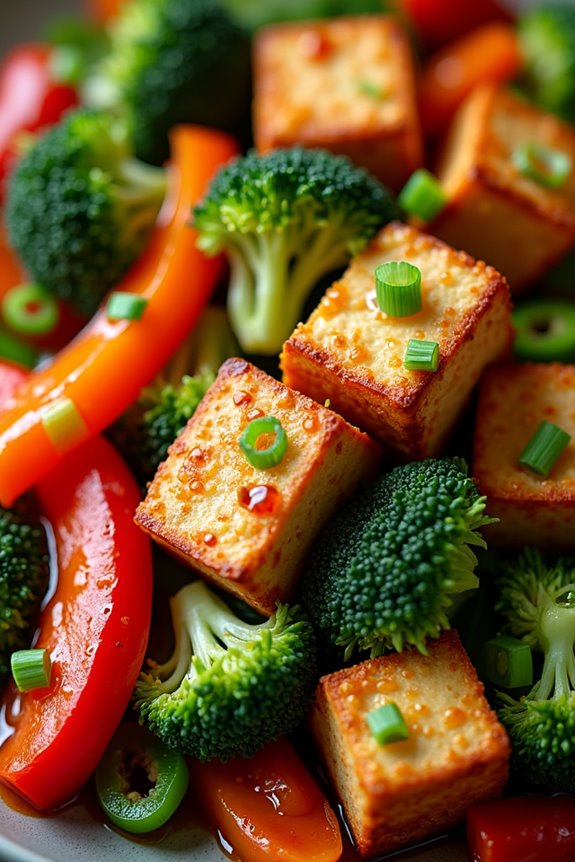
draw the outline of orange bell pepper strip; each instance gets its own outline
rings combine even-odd
[[[108,441],[97,436],[69,455],[36,489],[40,507],[54,530],[58,564],[58,577],[55,592],[42,612],[35,647],[48,649],[52,660],[51,686],[21,694],[16,702],[8,703],[7,716],[14,712],[14,731],[0,748],[0,781],[41,811],[51,810],[72,798],[87,780],[100,759],[129,702],[145,654],[150,622],[152,595],[152,563],[149,539],[134,525],[133,515],[140,498],[139,490],[127,467]]]
[[[194,762],[191,766],[191,779],[213,828],[218,830],[224,841],[243,862],[269,862],[280,859],[284,862],[336,862],[342,854],[341,832],[334,813],[291,745],[286,739],[281,739],[265,747],[252,759],[234,758],[224,764],[214,761],[207,763]]]
[[[222,270],[222,259],[208,259],[196,248],[196,232],[189,226],[191,208],[204,192],[215,171],[237,153],[234,140],[221,132],[199,127],[179,126],[172,133],[171,190],[148,249],[117,287],[119,291],[136,293],[146,298],[148,304],[141,319],[136,321],[109,321],[104,305],[83,331],[44,369],[34,372],[9,402],[0,418],[0,502],[8,506],[57,464],[65,453],[109,425],[137,398],[142,387],[152,380],[193,326],[212,292]],[[43,424],[45,412],[62,399],[70,399],[79,415],[75,435],[70,434],[66,444],[55,447]]]
[[[0,360],[0,411],[3,405],[18,387],[27,377],[29,372],[21,366],[15,363],[9,362],[6,360]]]
[[[514,78],[521,69],[522,61],[517,34],[513,28],[505,24],[493,23],[480,28],[451,44],[430,58],[422,69],[419,92],[420,114],[424,133],[432,136],[443,130],[467,95],[477,86],[483,83],[501,84]]]

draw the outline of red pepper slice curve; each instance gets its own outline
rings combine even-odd
[[[102,755],[127,706],[145,654],[150,621],[152,594],[152,567],[149,541],[133,522],[133,515],[140,498],[139,490],[127,467],[109,442],[97,436],[72,453],[36,487],[40,507],[54,529],[59,571],[55,592],[42,613],[36,646],[47,648],[53,661],[51,686],[23,694],[14,732],[0,748],[0,781],[42,811],[50,810],[69,800],[87,780]]]

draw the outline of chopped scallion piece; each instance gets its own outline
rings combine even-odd
[[[447,197],[436,178],[426,169],[419,169],[413,173],[398,196],[398,203],[407,213],[417,216],[426,221],[430,220],[442,210],[447,202]]]
[[[404,358],[404,367],[408,370],[436,371],[439,363],[439,346],[437,342],[428,341],[417,339],[410,339],[408,343]]]
[[[512,161],[523,175],[548,188],[558,188],[562,186],[572,170],[572,159],[567,153],[533,142],[528,142],[516,148],[512,154]]]
[[[2,301],[2,311],[4,319],[10,328],[19,333],[26,335],[42,335],[53,331],[59,320],[59,308],[56,299],[43,286],[33,283],[19,285],[9,290],[5,295]]]
[[[51,658],[47,649],[27,649],[14,652],[11,656],[11,669],[14,680],[19,691],[24,692],[46,687],[50,684],[51,672]]]
[[[5,330],[0,329],[0,358],[10,360],[29,368],[33,368],[38,363],[38,352],[32,347],[24,343]]]
[[[69,398],[65,397],[49,405],[42,416],[42,423],[49,438],[57,452],[62,454],[68,451],[88,436],[88,429],[74,402]]]
[[[531,686],[533,681],[533,666],[531,649],[528,644],[514,637],[506,635],[501,635],[490,639],[486,644],[486,671],[491,683],[510,689]]]
[[[382,87],[373,81],[363,79],[358,81],[357,87],[360,93],[376,100],[382,100],[385,96],[385,92]]]
[[[367,714],[367,720],[373,736],[380,745],[384,745],[405,740],[409,737],[409,732],[401,712],[395,703],[389,702]]]
[[[240,447],[249,463],[256,468],[265,469],[278,465],[282,460],[287,449],[287,435],[279,420],[272,416],[263,416],[250,422],[243,431],[238,440]],[[269,444],[259,448],[258,443],[262,441]],[[270,442],[265,438],[269,436],[274,438]]]
[[[381,310],[392,317],[405,317],[410,316],[420,311],[422,306],[421,293],[421,271],[415,266],[404,261],[390,261],[376,267],[375,274],[377,302]]]
[[[550,422],[543,421],[529,442],[519,458],[520,464],[543,476],[547,477],[558,459],[571,440],[571,436],[562,429]]]
[[[113,292],[108,300],[106,309],[108,320],[125,320],[134,321],[139,320],[142,316],[149,301],[145,297],[135,294],[127,292]]]

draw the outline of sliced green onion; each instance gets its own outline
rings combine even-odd
[[[514,637],[506,635],[501,635],[490,639],[485,645],[486,655],[486,671],[490,681],[496,685],[511,689],[520,687],[531,686],[533,681],[533,666],[531,649],[528,644]]]
[[[395,703],[389,702],[367,714],[367,720],[373,736],[380,745],[385,745],[396,742],[406,740],[409,736],[409,732],[401,712]]]
[[[28,368],[32,368],[38,363],[38,352],[31,346],[22,342],[4,329],[0,329],[0,358],[11,360]]]
[[[50,684],[51,672],[51,658],[47,649],[27,649],[14,652],[11,656],[11,669],[14,680],[19,691],[24,692],[46,687]]]
[[[512,154],[512,162],[523,175],[548,188],[558,188],[562,186],[572,170],[572,159],[567,153],[533,142],[528,142],[516,148]]]
[[[135,294],[127,292],[113,292],[108,300],[106,309],[108,320],[124,320],[135,321],[141,318],[146,308],[148,301],[145,297]]]
[[[375,269],[376,291],[377,300],[380,310],[393,317],[405,317],[410,316],[420,311],[422,306],[421,293],[421,271],[415,266],[404,261],[391,261],[380,265]]]
[[[16,332],[26,335],[42,335],[53,331],[59,321],[59,309],[57,301],[52,294],[39,284],[31,283],[17,286],[7,292],[2,301],[2,311],[5,322]]]
[[[519,463],[524,466],[545,477],[548,476],[556,462],[571,440],[571,436],[565,431],[552,423],[543,420],[519,458]]]
[[[512,319],[516,334],[513,350],[516,357],[523,361],[546,362],[556,361],[569,363],[575,361],[575,303],[561,300],[553,300],[538,298],[523,302],[515,307],[512,313]]]
[[[358,81],[357,86],[359,92],[375,100],[380,100],[385,98],[385,92],[383,88],[375,82],[363,79]]]
[[[287,435],[279,420],[272,416],[263,416],[250,422],[243,431],[238,440],[240,447],[249,463],[256,468],[265,469],[278,465],[282,460],[287,449]],[[274,440],[270,445],[264,448],[257,448],[258,439],[263,435],[274,435]]]
[[[437,179],[426,169],[419,169],[413,173],[398,196],[398,203],[407,213],[417,216],[426,221],[430,220],[442,210],[447,202],[447,197]]]
[[[414,339],[410,339],[407,346],[404,358],[404,367],[408,370],[436,371],[439,363],[439,346],[437,342]]]
[[[47,434],[56,451],[62,454],[69,450],[88,436],[88,429],[85,422],[72,399],[65,397],[49,405],[43,414],[41,420]]]

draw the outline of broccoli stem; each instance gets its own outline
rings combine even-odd
[[[541,679],[529,695],[530,699],[547,700],[553,691],[554,698],[570,694],[575,688],[575,605],[568,603],[561,603],[551,597],[544,588],[540,587],[541,593],[540,597],[541,607],[538,623],[539,631],[539,641],[544,651],[544,661]],[[569,585],[561,591],[559,598],[575,592],[575,585]]]

